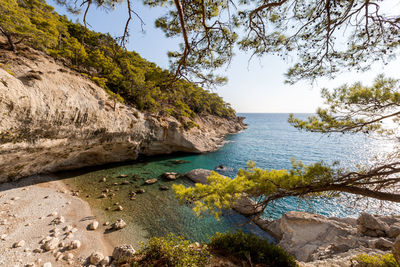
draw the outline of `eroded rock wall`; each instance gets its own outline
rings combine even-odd
[[[136,159],[139,154],[149,155],[164,154],[175,152],[189,152],[200,153],[215,150],[221,145],[226,134],[238,132],[245,127],[240,118],[230,120],[211,116],[198,117],[195,121],[200,127],[185,131],[179,121],[172,117],[141,113],[134,108],[115,101],[110,95],[87,78],[55,61],[50,57],[26,47],[17,54],[0,49],[0,182],[13,180],[29,175],[130,160]]]

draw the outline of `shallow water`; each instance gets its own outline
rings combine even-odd
[[[121,217],[129,223],[126,230],[108,234],[113,238],[134,244],[138,241],[144,241],[150,236],[161,236],[172,232],[184,236],[193,241],[207,241],[209,235],[219,232],[237,229],[238,225],[247,221],[246,217],[233,213],[225,216],[218,222],[212,217],[196,218],[189,205],[180,205],[171,190],[167,191],[159,191],[159,185],[166,185],[170,187],[174,183],[182,183],[188,186],[193,184],[189,181],[180,179],[175,182],[159,180],[155,185],[143,186],[144,179],[154,178],[168,171],[183,173],[196,168],[212,169],[221,164],[229,168],[223,174],[233,178],[239,168],[245,168],[248,160],[256,161],[257,167],[278,169],[290,167],[290,161],[292,157],[307,163],[323,160],[328,162],[339,161],[345,166],[352,166],[357,163],[368,163],[372,155],[392,150],[394,144],[358,135],[335,135],[327,136],[315,133],[300,132],[292,127],[286,122],[288,114],[239,114],[246,117],[245,122],[249,124],[248,129],[235,135],[228,136],[226,145],[216,152],[199,155],[178,155],[162,157],[154,157],[122,165],[115,165],[105,166],[98,170],[88,169],[66,174],[70,177],[67,181],[70,185],[83,190],[82,196],[91,195],[88,199],[89,203],[96,208],[96,213],[105,220],[113,221]],[[277,203],[274,207],[267,210],[265,216],[269,218],[275,218],[290,210],[301,210],[319,213],[328,216],[358,216],[360,208],[349,207],[343,200],[330,199],[316,199],[306,202],[299,201],[295,198],[288,198]],[[393,209],[383,209],[376,203],[371,202],[368,210],[372,212],[391,213]],[[97,198],[107,186],[115,196],[112,200]],[[137,187],[143,188],[147,191],[143,194],[137,194],[135,200],[129,200],[129,192]],[[247,225],[242,229],[267,236],[254,225]],[[116,201],[124,207],[124,211],[114,211]],[[113,183],[120,183],[126,179],[132,184],[114,186]],[[121,174],[128,174],[129,178],[115,178]],[[132,175],[138,175],[142,178],[135,182]],[[108,178],[106,183],[98,182],[103,177]],[[305,118],[308,114],[299,114],[296,116]],[[397,206],[391,205],[394,210],[399,210]],[[108,207],[112,207],[111,211],[104,211]]]

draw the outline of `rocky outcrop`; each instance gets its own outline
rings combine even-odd
[[[18,55],[0,49],[0,109],[1,113],[0,128],[0,182],[17,179],[24,176],[35,174],[137,159],[139,154],[149,155],[164,154],[181,151],[199,153],[213,151],[223,144],[224,135],[241,131],[245,126],[241,118],[227,119],[211,116],[196,117],[195,121],[199,126],[186,131],[179,121],[170,116],[141,113],[134,108],[119,102],[87,78],[55,61],[50,57],[28,48],[21,48]]]
[[[271,222],[262,219],[258,219],[254,222],[275,237],[282,248],[293,255],[296,259],[302,262],[319,262],[318,264],[305,266],[332,266],[327,263],[341,262],[341,265],[331,265],[334,266],[350,266],[350,255],[356,256],[355,251],[359,254],[364,253],[386,253],[394,247],[394,238],[388,235],[389,229],[388,222],[396,223],[400,223],[400,217],[396,216],[374,216],[363,212],[357,220],[349,218],[330,218],[320,215],[303,212],[297,212],[293,211],[285,214],[280,218]],[[381,236],[375,235],[371,236],[371,231],[378,231]],[[353,250],[353,254],[348,253]]]
[[[210,176],[212,171],[211,170],[203,169],[194,169],[184,174],[184,176],[188,178],[194,182],[195,183],[207,184],[207,177],[209,177]]]
[[[399,234],[395,240],[392,250],[393,255],[395,258],[398,264],[399,262],[400,264],[400,236]]]
[[[115,247],[113,251],[113,255],[114,263],[118,265],[118,264],[129,263],[133,261],[136,252],[134,249],[131,245],[122,245]]]

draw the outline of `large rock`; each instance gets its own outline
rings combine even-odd
[[[387,234],[388,234],[388,237],[393,238],[395,238],[400,235],[400,223],[396,223],[392,225],[391,224],[389,230]]]
[[[274,223],[266,224],[267,229],[271,232],[277,232],[274,236],[278,238],[279,244],[282,248],[294,256],[298,260],[307,262],[306,261],[314,260],[313,254],[318,252],[321,257],[320,251],[325,249],[330,250],[348,250],[352,245],[356,245],[357,241],[355,236],[356,232],[356,229],[350,225],[334,220],[332,220],[321,215],[313,214],[309,213],[292,211],[285,214],[278,220]],[[335,253],[333,251],[328,253]]]
[[[257,206],[257,202],[256,202],[249,197],[248,196],[244,196],[241,198],[232,205],[233,209],[242,214],[246,216],[248,216],[253,215],[262,211],[262,207],[261,206]]]
[[[394,245],[394,243],[387,239],[382,237],[379,238],[374,240],[373,240],[370,242],[371,246],[369,247],[374,248],[384,251],[387,251],[392,249]]]
[[[132,246],[130,245],[121,245],[116,247],[115,247],[113,251],[113,255],[112,255],[116,264],[118,264],[129,263],[133,261],[133,258],[136,252]]]
[[[208,178],[211,174],[211,172],[210,170],[202,169],[194,169],[184,174],[184,176],[196,183],[206,184],[207,182],[207,176]]]
[[[198,126],[186,131],[180,122],[171,116],[142,113],[132,107],[113,100],[108,93],[86,77],[54,61],[54,59],[40,52],[26,48],[23,53],[30,56],[25,58],[22,53],[15,54],[0,48],[0,57],[7,60],[7,67],[13,75],[0,67],[0,110],[1,114],[0,125],[0,182],[35,174],[91,166],[137,159],[139,154],[147,155],[166,154],[176,152],[184,152],[201,153],[215,150],[223,144],[224,135],[241,131],[245,126],[241,118],[226,119],[213,116],[199,116],[193,120]],[[40,79],[30,80],[25,79],[34,72]]]
[[[362,235],[370,236],[374,237],[385,236],[387,232],[388,233],[390,228],[389,227],[385,222],[380,219],[379,218],[367,213],[361,213],[361,214],[357,220],[359,233]]]
[[[393,255],[395,258],[398,264],[400,265],[400,234],[395,240],[392,250]]]

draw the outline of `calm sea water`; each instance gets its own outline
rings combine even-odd
[[[250,160],[254,161],[258,167],[272,169],[291,168],[290,159],[295,158],[309,164],[320,160],[328,162],[340,161],[344,166],[352,166],[359,163],[367,164],[373,155],[392,150],[392,144],[362,135],[348,135],[336,134],[328,136],[316,133],[299,132],[287,123],[288,114],[238,114],[246,117],[247,129],[240,133],[227,137],[227,142],[222,148],[215,152],[199,155],[185,155],[162,157],[154,157],[124,165],[110,166],[95,170],[88,170],[67,174],[69,178],[68,183],[82,190],[84,194],[91,195],[88,200],[95,209],[98,216],[111,221],[121,217],[129,222],[126,232],[109,233],[114,239],[134,243],[145,240],[154,235],[162,236],[172,232],[186,237],[194,241],[205,241],[216,232],[223,232],[240,228],[264,236],[266,235],[254,225],[239,226],[247,221],[245,217],[231,212],[218,221],[210,216],[199,218],[194,215],[190,206],[179,204],[172,191],[159,191],[159,185],[163,184],[171,187],[173,183],[182,183],[188,186],[192,185],[191,181],[181,180],[174,182],[161,181],[154,185],[148,186],[142,186],[143,179],[154,178],[167,171],[173,171],[181,173],[197,168],[213,169],[220,164],[227,166],[229,171],[222,173],[230,177],[234,177],[238,169],[246,167],[246,163]],[[300,201],[295,198],[289,198],[281,201],[266,211],[265,218],[277,218],[287,211],[296,210],[315,212],[328,216],[357,216],[361,210],[350,206],[344,200],[330,199],[317,199],[310,201]],[[125,186],[113,186],[114,182],[120,183],[122,178],[115,178],[120,174],[139,175],[142,179]],[[98,196],[106,188],[110,188],[117,195],[112,199],[101,199],[92,196]],[[145,189],[146,193],[136,196],[136,200],[129,200],[129,191],[134,190],[140,186]],[[113,211],[116,202],[124,206],[124,212]],[[376,212],[378,203],[373,202],[368,207],[369,211]],[[379,212],[390,213],[394,210],[379,208]],[[309,114],[296,114],[297,117],[305,119]],[[97,182],[103,177],[107,177],[107,183]],[[179,165],[175,160],[184,160]],[[108,207],[112,207],[111,211],[104,211]]]

